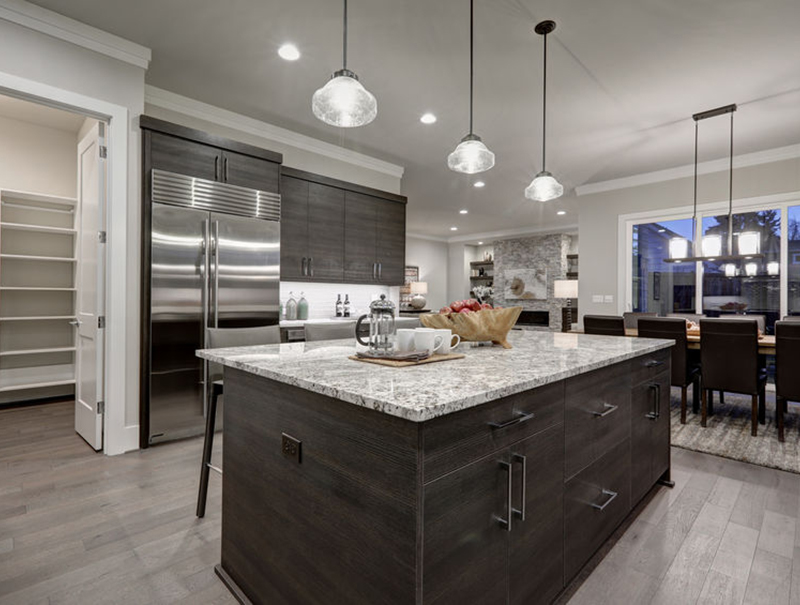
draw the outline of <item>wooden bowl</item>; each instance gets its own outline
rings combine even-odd
[[[450,329],[454,334],[458,334],[463,341],[491,341],[508,349],[513,348],[507,341],[507,335],[515,324],[522,310],[522,306],[497,309],[487,309],[466,314],[462,313],[440,314],[424,314],[420,316],[420,321],[425,327],[439,329]]]

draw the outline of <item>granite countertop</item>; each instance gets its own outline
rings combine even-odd
[[[512,331],[508,339],[514,348],[507,350],[500,347],[475,346],[471,343],[463,343],[456,352],[467,354],[464,359],[400,368],[387,367],[348,359],[350,355],[365,348],[348,340],[241,347],[198,351],[197,355],[204,359],[415,422],[422,422],[633,358],[672,346],[674,341],[637,338],[602,336],[569,333]]]

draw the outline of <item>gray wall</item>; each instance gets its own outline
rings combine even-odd
[[[428,303],[426,308],[437,311],[448,303],[448,244],[443,241],[433,241],[409,236],[406,240],[406,264],[420,267],[420,280],[428,283],[428,293],[426,297]]]

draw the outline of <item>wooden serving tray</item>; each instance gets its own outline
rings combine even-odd
[[[392,367],[404,367],[413,366],[457,359],[466,358],[464,354],[449,353],[451,354],[435,354],[423,360],[417,361],[403,361],[386,359],[372,358],[366,358],[354,356],[350,356],[349,359],[359,361]]]

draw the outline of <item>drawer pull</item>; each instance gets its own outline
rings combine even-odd
[[[617,410],[619,406],[614,405],[606,403],[604,403],[604,412],[593,411],[592,414],[597,417],[603,417],[607,416]]]
[[[606,489],[602,489],[602,495],[609,496],[603,504],[590,503],[590,506],[602,512],[618,495],[618,493]]]
[[[662,360],[650,360],[645,363],[645,367],[650,368],[651,368],[657,367],[663,365],[665,362]]]
[[[518,454],[512,454],[512,461],[516,461],[521,462],[522,467],[521,505],[520,509],[512,509],[514,514],[522,521],[525,521],[526,511],[526,495],[527,473],[527,460],[526,456]]]
[[[645,415],[648,419],[655,421],[659,419],[660,415],[660,384],[655,383],[648,386],[653,392],[654,396],[654,400],[653,411]]]
[[[507,488],[506,511],[507,518],[498,517],[498,521],[499,525],[509,532],[512,530],[512,470],[512,465],[509,463],[504,461],[500,461],[500,468],[507,471]]]
[[[517,417],[507,421],[500,423],[494,422],[490,422],[489,425],[493,430],[498,429],[502,429],[518,424],[522,423],[534,418],[534,413],[519,412]]]

